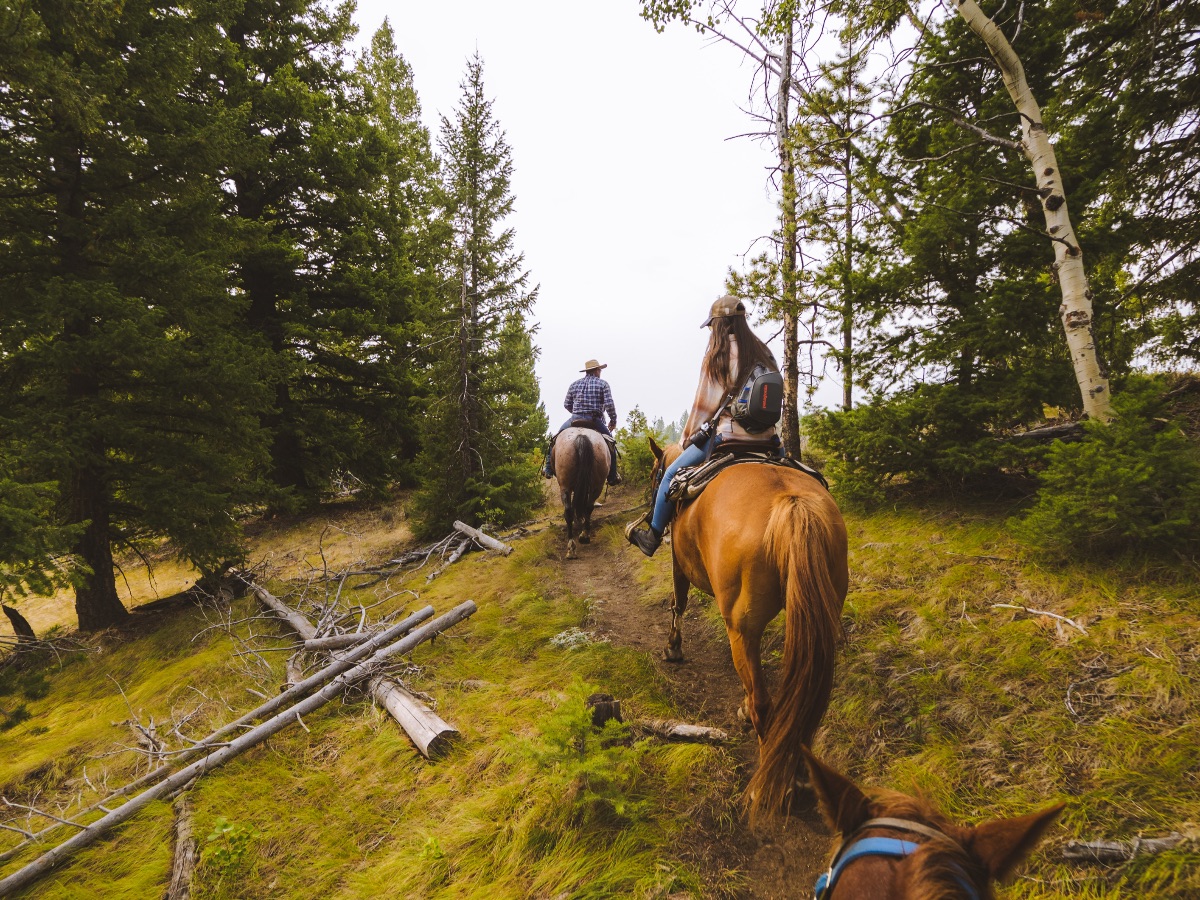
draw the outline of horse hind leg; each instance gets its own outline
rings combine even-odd
[[[591,517],[590,513],[583,519],[580,529],[579,542],[583,544],[589,544],[591,539],[590,535],[591,527]]]
[[[562,495],[564,506],[564,516],[566,524],[567,539],[567,544],[566,559],[578,559],[577,546],[574,536],[574,514],[569,495],[564,491]]]
[[[684,613],[686,609],[690,584],[673,555],[672,557],[673,577],[673,592],[671,606],[672,619],[667,646],[664,651],[664,660],[670,662],[683,662],[685,658],[682,649],[682,640],[681,625]]]
[[[754,728],[761,742],[766,734],[770,721],[772,706],[760,660],[761,633],[743,633],[727,620],[727,629],[734,666],[742,683],[745,694],[737,715]]]

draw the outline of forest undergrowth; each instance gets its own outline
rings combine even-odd
[[[440,612],[471,598],[480,611],[393,669],[463,733],[445,759],[424,761],[392,720],[361,695],[331,704],[200,781],[191,791],[202,854],[193,896],[203,899],[272,897],[737,897],[749,891],[744,870],[714,866],[697,843],[719,846],[737,824],[738,763],[730,749],[635,739],[620,728],[594,732],[583,700],[595,690],[619,696],[637,716],[679,717],[649,655],[589,636],[589,598],[563,588],[560,528],[517,539],[510,558],[472,553],[428,584],[423,571],[353,591],[359,577],[342,584],[342,604],[370,606],[372,616],[431,604]],[[958,821],[1022,814],[1062,799],[1067,812],[1003,898],[1196,897],[1200,891],[1197,597],[1192,564],[1100,559],[1057,568],[1025,558],[1002,524],[1012,510],[927,507],[849,516],[852,578],[835,694],[816,748],[819,754],[865,784],[922,792]],[[137,614],[128,628],[103,632],[34,665],[0,670],[0,791],[7,800],[62,814],[146,770],[128,722],[154,727],[170,749],[206,733],[278,689],[290,639],[245,596],[225,608],[168,599]],[[133,898],[161,894],[169,875],[172,809],[161,801],[20,896]],[[270,590],[297,606],[337,591],[339,581],[320,577],[353,561],[329,542],[348,519],[332,509],[324,523],[311,519],[254,535],[276,568],[262,573]],[[1160,837],[1173,831],[1190,838],[1177,849],[1117,866],[1066,865],[1061,852],[1066,841]],[[390,506],[353,520],[377,561],[400,549],[402,511]],[[668,554],[642,564],[641,603],[658,605],[669,571]],[[290,527],[314,544],[304,560],[288,554]],[[5,875],[37,854],[28,849],[0,870]],[[589,553],[631,552],[603,539]],[[713,604],[703,604],[703,621],[720,631]],[[775,628],[765,650],[777,657],[783,641]],[[0,852],[20,839],[4,831]],[[393,535],[371,543],[370,528]]]

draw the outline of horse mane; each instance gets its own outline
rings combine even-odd
[[[871,799],[870,811],[873,818],[894,818],[925,824],[943,833],[954,842],[922,841],[920,849],[908,857],[907,878],[903,896],[908,900],[959,900],[964,895],[959,880],[965,873],[979,893],[981,900],[991,900],[994,894],[984,866],[965,849],[971,829],[954,824],[925,799],[885,789],[875,789],[868,792]]]

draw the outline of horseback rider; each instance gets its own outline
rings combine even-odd
[[[666,499],[674,474],[682,467],[695,465],[707,458],[710,441],[768,441],[776,437],[774,426],[751,434],[732,418],[730,400],[759,365],[778,372],[778,366],[770,350],[752,331],[746,321],[744,304],[735,297],[726,295],[713,302],[708,318],[700,326],[710,328],[710,337],[701,368],[700,378],[692,408],[682,433],[683,452],[665,469],[657,492],[648,528],[630,531],[627,539],[648,556],[653,556],[674,513],[674,504]]]
[[[556,436],[567,428],[572,426],[590,428],[610,437],[616,426],[617,415],[610,386],[599,374],[608,366],[595,359],[589,359],[581,371],[585,376],[576,380],[569,386],[563,405],[571,414],[551,439],[546,455],[546,460],[543,472],[546,478],[554,477],[553,449]],[[610,465],[607,480],[608,485],[621,484],[621,478],[617,470],[616,444],[609,439]],[[605,413],[608,418],[608,426],[604,422]]]

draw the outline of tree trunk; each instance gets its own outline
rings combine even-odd
[[[104,487],[97,473],[85,470],[76,473],[71,482],[69,493],[71,523],[86,523],[82,534],[75,545],[74,552],[86,565],[90,571],[75,588],[75,605],[80,629],[86,631],[100,630],[120,623],[129,615],[117,595],[111,543],[111,528]]]
[[[776,131],[781,177],[781,276],[784,347],[783,372],[784,384],[782,416],[779,429],[785,452],[799,460],[801,452],[799,428],[798,301],[796,264],[797,250],[797,201],[793,152],[790,136],[789,101],[792,78],[793,26],[790,17],[784,37],[776,118]]]
[[[1111,417],[1111,397],[1107,377],[1096,351],[1091,300],[1081,251],[1069,218],[1064,187],[1055,154],[1041,117],[1040,109],[1029,87],[1019,58],[1001,31],[973,0],[958,0],[958,11],[973,32],[983,40],[1002,74],[1004,83],[1020,115],[1022,136],[1022,148],[1032,167],[1042,201],[1047,231],[1053,240],[1056,272],[1063,298],[1060,312],[1085,413],[1093,418],[1107,422]]]
[[[68,372],[65,386],[70,409],[75,409],[66,439],[74,443],[77,454],[63,480],[68,524],[86,526],[73,550],[90,571],[76,588],[76,610],[81,630],[99,630],[120,622],[128,615],[117,595],[111,549],[107,486],[103,470],[107,450],[101,437],[93,430],[100,390],[95,373],[81,365]],[[68,288],[84,294],[89,266],[86,258],[87,208],[82,182],[84,167],[83,139],[66,116],[60,116],[57,107],[51,110],[59,145],[54,155],[56,239],[59,250],[60,274]],[[74,309],[69,307],[63,326],[63,336],[68,340],[86,340],[93,328],[93,321],[80,307],[87,306],[80,295]]]
[[[36,634],[29,623],[17,609],[0,604],[4,613],[8,618],[20,644],[36,642]]]

